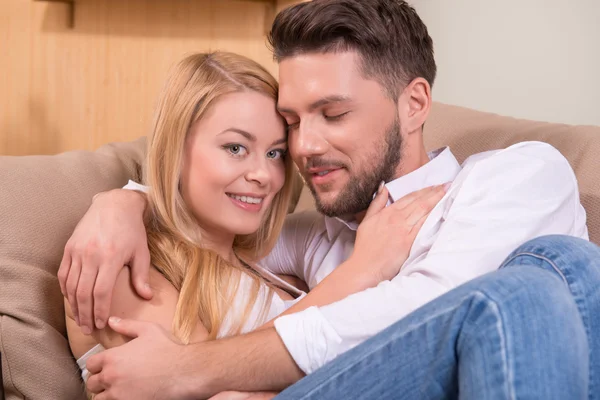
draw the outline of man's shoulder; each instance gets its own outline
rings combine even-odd
[[[504,149],[485,152],[473,155],[465,160],[457,180],[462,184],[463,188],[469,188],[472,193],[480,193],[488,192],[509,194],[512,189],[521,191],[524,196],[528,193],[536,196],[540,196],[557,190],[570,191],[577,188],[577,180],[574,172],[567,159],[554,147],[548,143],[531,141],[518,143]]]
[[[536,141],[527,141],[518,143],[507,147],[503,149],[481,152],[468,157],[463,163],[463,168],[477,163],[483,161],[490,163],[502,163],[517,159],[526,162],[530,161],[533,162],[545,161],[563,163],[569,164],[565,157],[554,147],[548,143]]]

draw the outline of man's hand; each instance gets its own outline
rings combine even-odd
[[[68,241],[58,273],[58,277],[63,295],[67,298],[73,312],[75,320],[81,327],[84,334],[91,334],[95,325],[99,330],[104,327],[109,315],[112,291],[117,277],[124,265],[130,265],[133,283],[137,294],[146,299],[153,297],[148,282],[150,259],[144,222],[144,212],[146,205],[145,195],[129,190],[118,189],[98,195]]]
[[[92,393],[96,394],[95,400],[110,400],[183,399],[188,398],[180,392],[183,386],[176,381],[183,372],[178,366],[186,347],[176,342],[175,338],[157,324],[148,322],[120,319],[111,316],[109,326],[118,333],[133,338],[130,342],[95,355],[87,361],[87,368],[91,375],[87,381],[87,389]]]
[[[426,188],[409,194],[387,207],[388,193],[386,187],[382,186],[369,207],[365,216],[358,229],[353,253],[351,257],[354,265],[368,266],[370,272],[374,273],[377,282],[391,279],[397,275],[408,257],[416,236],[430,213],[446,193],[446,185],[440,185]]]

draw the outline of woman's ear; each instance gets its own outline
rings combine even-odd
[[[432,101],[431,96],[431,88],[427,80],[419,77],[410,82],[403,91],[398,102],[398,112],[401,118],[403,130],[408,134],[413,133],[420,130],[427,118],[430,110]]]

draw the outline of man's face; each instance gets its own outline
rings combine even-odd
[[[391,180],[399,174],[402,142],[397,107],[394,101],[387,96],[382,86],[374,80],[364,78],[359,70],[360,58],[355,52],[305,54],[284,59],[280,64],[280,88],[278,109],[289,124],[289,151],[315,198],[318,210],[328,216],[336,216],[359,213],[367,208],[380,182]]]

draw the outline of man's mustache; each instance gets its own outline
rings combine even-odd
[[[305,171],[306,170],[314,168],[326,167],[343,168],[348,168],[345,164],[339,161],[322,158],[312,158],[308,159],[304,166]]]

